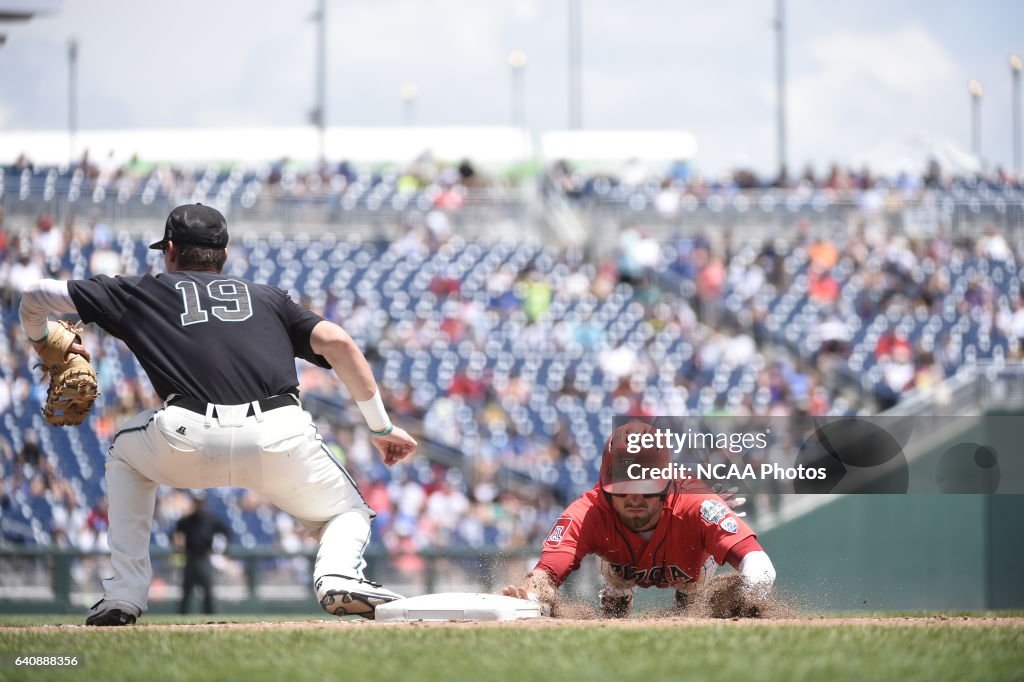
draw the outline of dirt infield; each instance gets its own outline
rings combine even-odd
[[[583,628],[682,628],[708,626],[735,627],[924,627],[932,628],[963,627],[1001,627],[1024,628],[1024,617],[985,617],[936,615],[919,617],[867,617],[801,616],[782,618],[742,618],[726,619],[671,617],[641,617],[626,619],[588,619],[548,618],[499,622],[445,622],[377,623],[372,621],[331,619],[306,621],[256,622],[234,622],[224,621],[188,624],[146,624],[144,620],[134,627],[148,631],[213,630],[276,630],[375,628]],[[67,630],[88,630],[94,632],[125,632],[122,628],[88,628],[79,624],[32,626],[0,626],[0,631],[41,632],[50,633]]]

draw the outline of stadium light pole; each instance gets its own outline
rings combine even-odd
[[[318,129],[318,154],[319,164],[322,169],[326,164],[326,39],[326,0],[318,0],[318,6],[311,18],[316,24],[316,104],[310,115],[311,123]]]
[[[1016,54],[1011,54],[1009,62],[1011,70],[1012,86],[1012,117],[1013,161],[1014,172],[1019,176],[1022,170],[1021,159],[1022,155],[1021,138],[1021,96],[1020,85],[1022,65],[1022,59]]]
[[[968,85],[968,89],[971,99],[971,134],[972,152],[983,165],[981,147],[981,101],[983,94],[983,88],[979,81],[971,79]]]
[[[785,0],[776,0],[776,17],[775,21],[776,41],[776,55],[777,145],[778,177],[780,181],[784,180],[787,174],[787,142],[786,97],[785,70],[786,65],[785,40]]]
[[[581,31],[581,0],[568,0],[569,17],[568,15],[569,71],[569,128],[575,130],[582,129]]]
[[[511,90],[510,95],[511,113],[510,120],[513,127],[521,128],[525,127],[525,105],[524,72],[527,61],[527,56],[522,50],[514,50],[507,56],[507,62],[510,68],[511,80]]]
[[[520,156],[525,160],[527,153],[528,146],[526,141],[527,135],[525,100],[525,67],[527,63],[527,55],[521,50],[514,50],[507,56],[507,61],[510,68],[510,98],[511,110],[510,117],[511,125],[519,132],[521,139],[521,151]]]
[[[415,108],[416,100],[419,93],[418,87],[413,82],[404,82],[401,87],[402,110],[403,112],[403,125],[408,126],[412,126],[416,125]]]
[[[68,122],[69,144],[69,163],[73,164],[75,159],[75,152],[78,122],[77,109],[77,97],[78,85],[77,80],[78,42],[76,38],[70,38],[67,47],[68,69]]]

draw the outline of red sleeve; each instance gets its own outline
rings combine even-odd
[[[731,547],[726,556],[726,562],[730,564],[733,568],[738,568],[739,564],[745,555],[754,551],[764,551],[755,536],[749,536]]]
[[[581,499],[571,504],[556,521],[543,542],[541,557],[534,569],[546,571],[552,578],[556,586],[560,586],[570,573],[578,569],[583,558],[589,554],[590,543],[586,541],[583,521],[590,506],[585,500]]]
[[[704,548],[719,565],[724,564],[731,549],[746,539],[756,537],[755,533],[741,518],[736,516],[724,501],[718,495],[710,494],[703,497],[699,505],[697,522],[700,526],[700,533]]]

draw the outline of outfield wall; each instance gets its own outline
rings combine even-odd
[[[779,590],[795,595],[804,607],[819,609],[903,610],[908,609],[991,609],[1024,608],[1024,495],[911,494],[903,495],[842,495],[800,517],[760,534],[760,539],[777,566]],[[1006,428],[1006,412],[980,418],[966,431],[949,437],[918,457],[911,457],[911,470],[935,470],[942,454],[955,442],[1007,442],[989,431]],[[1023,450],[1009,451],[1013,444],[999,451],[1000,462],[1020,461]]]
[[[779,589],[798,596],[799,603],[807,608],[886,610],[923,609],[991,609],[1024,607],[1024,587],[1020,581],[1024,564],[1024,496],[945,495],[850,495],[839,499],[785,525],[762,534],[761,540],[777,566]]]

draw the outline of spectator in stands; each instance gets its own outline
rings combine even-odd
[[[90,511],[86,519],[86,525],[88,538],[84,549],[89,550],[104,551],[108,551],[107,534],[109,526],[108,507],[108,500],[104,495]]]
[[[818,302],[826,304],[833,303],[838,299],[840,292],[840,285],[830,273],[829,271],[822,271],[812,268],[808,275],[808,295]]]
[[[874,350],[876,358],[880,360],[893,356],[899,353],[903,359],[912,355],[912,351],[910,342],[905,332],[899,329],[890,332],[887,332],[880,336]]]
[[[426,503],[425,516],[433,525],[438,535],[439,544],[450,545],[454,538],[458,521],[465,516],[469,509],[469,500],[463,492],[455,487],[452,481],[457,481],[457,470],[452,470],[449,474],[442,478],[440,484],[429,496]]]
[[[45,462],[39,444],[38,435],[35,430],[25,430],[23,438],[23,444],[17,455],[17,464],[22,467],[28,467],[33,471],[39,468],[41,461]]]
[[[723,260],[718,255],[708,255],[706,263],[697,276],[697,295],[700,305],[698,309],[703,322],[712,326],[716,325],[718,314],[718,302],[722,296],[725,279],[725,268]]]
[[[93,226],[92,233],[93,252],[89,261],[91,273],[112,276],[121,275],[123,270],[120,256],[113,248],[113,234],[107,225],[103,223],[98,223]]]
[[[0,267],[0,291],[5,301],[12,303],[19,300],[22,292],[32,281],[37,281],[45,276],[45,268],[42,254],[33,250],[26,237],[18,239],[18,247],[16,259],[12,264],[3,263]]]
[[[64,248],[64,231],[55,225],[53,215],[45,211],[39,216],[32,246],[34,252],[41,254],[47,262],[52,262],[63,254]]]
[[[838,251],[835,244],[831,240],[816,239],[808,249],[808,255],[811,265],[821,271],[826,271],[835,267],[838,262]]]
[[[530,273],[524,284],[523,309],[529,322],[534,322],[546,314],[551,304],[553,293],[551,286],[540,273],[535,271]]]

